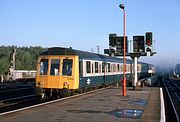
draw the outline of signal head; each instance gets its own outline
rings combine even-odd
[[[145,36],[146,34],[146,45],[148,46],[152,46],[152,32],[146,32]]]

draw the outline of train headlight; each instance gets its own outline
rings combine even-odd
[[[39,82],[38,83],[39,86],[44,84],[44,81],[41,81]]]
[[[63,83],[63,88],[69,88],[69,84],[66,82]]]

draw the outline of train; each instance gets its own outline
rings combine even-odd
[[[111,84],[117,84],[117,83],[121,84],[123,79],[123,58],[118,58],[112,57],[105,55],[93,53],[77,50],[71,48],[57,47],[47,48],[47,51],[43,52],[39,55],[37,63],[36,84],[36,90],[37,94],[41,96],[43,100],[44,99],[57,98],[61,97],[65,97],[71,94],[76,93],[83,92],[89,89],[93,89],[95,88],[107,86]],[[142,78],[146,77],[150,75],[149,71],[151,71],[151,74],[154,73],[154,65],[141,62],[138,62],[138,78]],[[127,58],[126,63],[126,75],[128,83],[131,83],[133,78],[133,61]]]

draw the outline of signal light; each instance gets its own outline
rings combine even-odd
[[[115,34],[109,34],[109,46],[114,47],[116,46],[117,35]]]
[[[152,32],[146,32],[145,36],[146,34],[146,45],[148,46],[152,46]]]
[[[124,53],[124,36],[118,36],[117,38],[116,49],[116,53],[119,54]],[[128,47],[127,36],[125,37],[126,45],[126,52],[128,52]]]
[[[146,45],[151,46],[149,45],[153,45],[152,44],[150,40],[147,40],[146,43]]]
[[[133,52],[145,52],[144,40],[144,36],[133,36]]]

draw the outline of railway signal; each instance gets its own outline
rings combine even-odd
[[[116,46],[116,42],[117,36],[116,34],[109,34],[109,46],[114,47]]]
[[[146,45],[148,46],[152,46],[152,32],[146,32],[145,36],[146,34]]]
[[[119,55],[124,53],[124,36],[119,36],[117,37],[116,50],[116,54]],[[128,51],[127,47],[128,47],[127,43],[128,45],[127,40],[127,35],[125,38],[126,43],[126,47],[125,45],[126,49],[125,48],[126,52]]]
[[[152,52],[152,40],[153,42],[152,32],[146,32],[145,37],[146,35],[146,40],[145,38],[146,42],[146,52]]]
[[[144,36],[133,36],[133,52],[145,52],[144,38]]]

